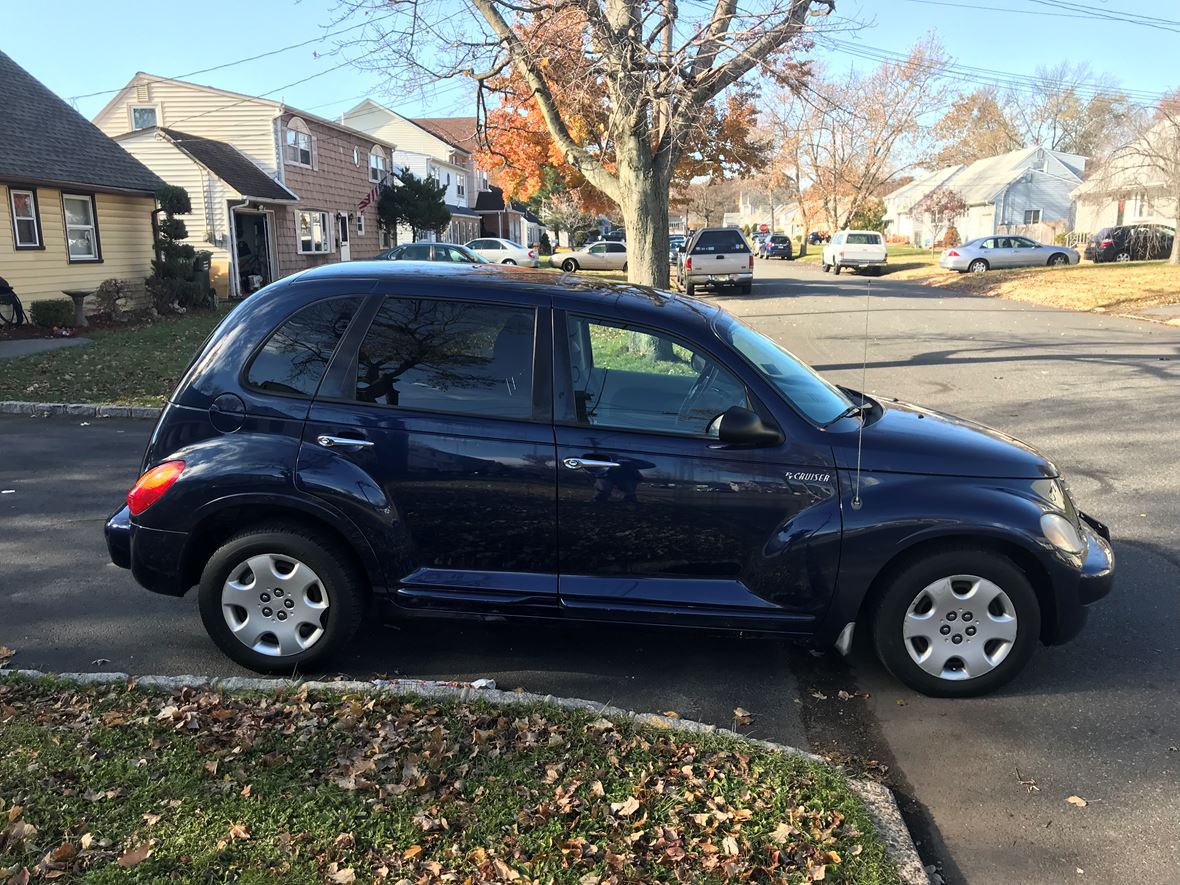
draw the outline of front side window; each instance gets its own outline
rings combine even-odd
[[[402,408],[489,417],[527,419],[533,415],[532,394],[535,315],[534,309],[444,300],[388,298],[376,316],[361,347],[357,365],[356,397],[359,402]]]
[[[100,261],[98,234],[95,209],[93,197],[84,195],[73,195],[63,194],[62,197],[69,261]]]
[[[131,112],[131,121],[133,130],[137,130],[155,127],[158,121],[157,110],[154,106],[148,106],[144,107],[132,107]]]
[[[10,189],[9,194],[14,230],[14,240],[16,249],[41,249],[41,236],[36,195],[33,190],[20,190]]]
[[[299,253],[304,254],[320,254],[329,252],[331,248],[331,236],[327,212],[311,212],[303,211],[298,213],[297,219],[299,242]]]
[[[430,261],[430,245],[426,244],[413,244],[405,246],[402,252],[399,256],[399,260],[418,261]]]
[[[374,182],[379,182],[384,179],[388,169],[386,156],[380,150],[375,149],[370,153],[369,160],[369,179]]]
[[[284,156],[287,163],[312,167],[312,137],[302,120],[292,119],[289,123],[286,132],[285,152]]]
[[[329,361],[361,300],[357,297],[343,297],[317,302],[300,310],[276,331],[251,363],[247,375],[247,385],[266,392],[307,397],[314,396]]]
[[[750,407],[744,384],[705,354],[676,339],[659,334],[614,325],[584,317],[570,316],[567,321],[571,377],[577,423],[646,432],[674,433],[695,436],[716,435],[715,418],[733,406]]]
[[[839,389],[824,379],[806,364],[768,338],[730,318],[717,328],[718,333],[802,414],[817,425],[827,424],[852,405],[852,401]]]

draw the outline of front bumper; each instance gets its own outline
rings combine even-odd
[[[1062,644],[1077,636],[1086,624],[1089,607],[1109,594],[1114,583],[1115,557],[1109,541],[1109,531],[1106,526],[1086,514],[1079,512],[1083,538],[1086,543],[1086,550],[1081,559],[1073,580],[1067,581],[1059,579],[1055,581],[1055,617],[1045,638],[1047,644]]]
[[[146,589],[163,595],[182,596],[189,588],[183,572],[183,558],[188,538],[188,534],[147,528],[132,523],[128,507],[124,507],[109,518],[104,529],[111,562],[122,568],[130,569],[135,580]]]

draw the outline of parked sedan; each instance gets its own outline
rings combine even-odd
[[[510,240],[498,238],[481,238],[467,243],[465,247],[475,252],[494,264],[516,265],[528,267],[540,267],[540,262],[537,251]]]
[[[580,270],[627,270],[627,252],[625,243],[613,241],[602,241],[573,252],[554,254],[550,260],[551,265],[560,268],[567,273],[574,273]]]
[[[471,265],[366,262],[321,266],[272,284],[239,305],[206,341],[162,412],[125,503],[105,526],[110,558],[150,591],[181,598],[195,585],[197,608],[211,639],[236,663],[262,672],[306,673],[348,648],[371,611],[406,625],[427,617],[586,625],[615,637],[629,624],[779,635],[848,651],[855,631],[867,633],[884,664],[902,681],[930,695],[967,696],[994,690],[1022,670],[1038,643],[1064,643],[1083,629],[1087,610],[1111,589],[1115,563],[1105,526],[1079,511],[1056,466],[1028,445],[968,421],[831,384],[774,342],[708,302],[651,289]]]
[[[489,264],[486,259],[464,246],[446,243],[433,243],[426,242],[400,245],[383,251],[375,256],[375,260],[424,261],[432,261],[477,264]]]
[[[1170,256],[1175,235],[1175,229],[1157,224],[1141,224],[1130,226],[1120,226],[1103,228],[1089,238],[1084,251],[1084,258],[1096,262],[1166,259]]]
[[[1061,266],[1079,263],[1080,257],[1076,250],[1065,246],[1045,245],[1022,236],[993,236],[974,239],[962,245],[947,249],[941,255],[939,265],[945,269],[961,272],[983,273],[989,270],[1031,266]]]

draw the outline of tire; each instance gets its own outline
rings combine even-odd
[[[870,608],[871,632],[876,651],[885,668],[909,687],[932,697],[967,697],[986,694],[1009,682],[1026,666],[1040,636],[1041,614],[1036,594],[1023,571],[1004,555],[963,546],[922,557],[895,574]],[[970,645],[988,633],[993,634],[980,645]],[[979,675],[970,675],[977,666]]]
[[[352,560],[336,542],[302,526],[277,523],[248,528],[227,540],[211,555],[202,572],[198,592],[198,604],[204,626],[215,643],[230,659],[252,670],[265,673],[289,673],[317,668],[350,642],[363,619],[368,599],[367,583]],[[248,563],[265,564],[269,558],[274,586],[258,588],[259,578]],[[230,619],[238,620],[240,635],[249,636],[251,631],[273,626],[273,632],[259,633],[253,648],[230,627]],[[297,569],[287,574],[275,565],[290,566],[293,562],[307,571],[295,578]],[[279,617],[289,611],[292,627]],[[227,597],[251,606],[224,603]],[[283,643],[292,648],[301,650],[285,652]],[[301,613],[307,620],[296,622]],[[291,585],[281,583],[294,578]]]
[[[837,263],[832,265],[832,272],[838,277],[841,273],[842,269],[841,264]]]
[[[1123,250],[1116,254],[1113,260],[1116,262],[1128,262],[1132,260],[1132,257],[1129,251]]]
[[[1067,256],[1062,253],[1055,253],[1048,258],[1047,266],[1052,267],[1058,267],[1068,265],[1069,261]]]
[[[564,272],[569,273],[576,273],[579,268],[578,262],[571,258],[563,261],[561,267]]]
[[[516,266],[517,262],[515,260],[508,258],[510,259],[505,259],[501,262],[504,265]]]
[[[684,285],[686,297],[692,298],[696,296],[696,288],[694,284],[690,282],[686,282]]]
[[[628,263],[626,262],[625,261],[622,267],[622,271],[626,272],[628,269]]]
[[[831,266],[825,263],[821,263],[821,272],[827,273],[831,270]]]
[[[989,270],[989,265],[987,261],[983,259],[974,259],[968,266],[968,271],[972,273],[983,273]]]

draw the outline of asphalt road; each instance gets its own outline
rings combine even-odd
[[[995,425],[1041,448],[1062,467],[1082,505],[1112,527],[1120,572],[1115,594],[1094,610],[1086,632],[1066,647],[1039,650],[1025,674],[998,695],[969,701],[930,700],[903,689],[861,651],[846,665],[765,640],[688,639],[659,633],[441,625],[402,630],[368,628],[340,671],[361,677],[382,674],[454,679],[494,677],[501,686],[589,698],[637,710],[677,710],[681,715],[729,725],[737,705],[754,713],[753,735],[888,763],[928,860],[937,860],[947,881],[979,883],[1180,882],[1180,605],[1178,436],[1174,428],[1180,378],[1180,329],[1097,314],[1077,314],[872,280],[867,388]],[[0,492],[0,552],[0,643],[18,649],[12,665],[62,670],[118,669],[138,673],[240,674],[206,640],[193,601],[153,597],[106,561],[100,526],[132,481],[148,432],[147,421],[0,418]],[[760,262],[753,294],[719,300],[837,381],[861,386],[866,279],[828,276],[801,265]],[[840,702],[838,689],[870,695]],[[1086,798],[1085,809],[1066,804],[1070,794]]]

